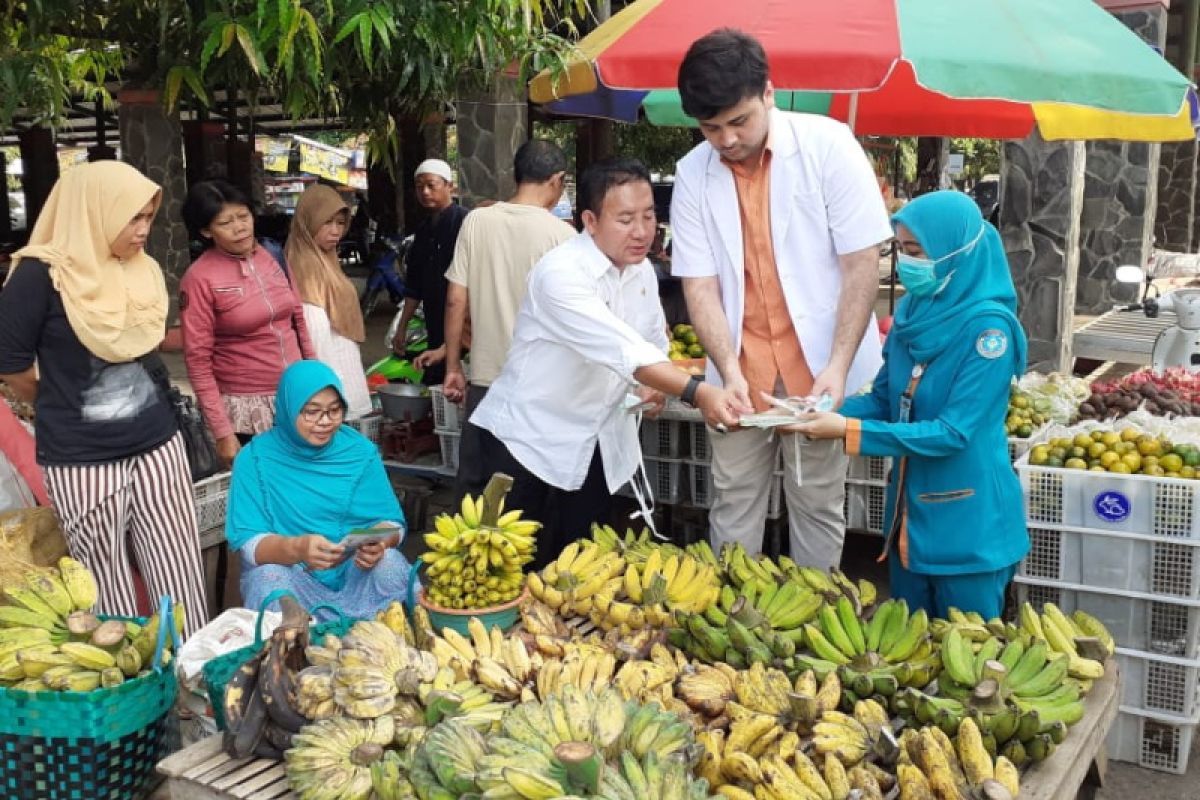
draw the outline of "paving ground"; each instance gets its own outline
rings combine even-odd
[[[1143,769],[1129,764],[1110,762],[1105,787],[1095,796],[1096,800],[1200,800],[1200,739],[1194,745],[1187,775],[1175,775]],[[875,561],[879,541],[878,537],[852,534],[847,539],[843,567],[848,574],[871,578],[886,592],[886,571]],[[392,314],[391,307],[383,307],[368,321],[366,342],[363,348],[364,363],[371,364],[385,353],[383,339]],[[425,482],[406,479],[401,483],[409,486],[424,483],[429,486],[427,514],[434,515],[453,506],[454,499],[448,487],[430,485]],[[226,586],[226,606],[236,606],[239,602],[236,559],[233,558]],[[168,356],[168,364],[177,380],[186,381],[186,374],[180,356]],[[411,537],[405,551],[410,559],[416,556],[414,551],[419,545],[416,537]],[[167,800],[170,796],[165,786],[160,786],[150,800]],[[887,295],[881,291],[880,313],[887,312]],[[689,517],[685,515],[676,519],[677,523],[688,521]],[[615,523],[622,524],[624,518],[619,516]],[[1055,800],[1072,800],[1066,797]]]

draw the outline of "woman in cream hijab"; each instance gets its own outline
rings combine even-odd
[[[168,302],[160,266],[143,249],[160,202],[160,188],[129,165],[111,160],[73,167],[56,183],[33,229],[28,246],[14,254],[14,266],[0,298],[0,378],[36,407],[36,456],[45,473],[47,488],[73,556],[91,568],[99,583],[99,612],[130,616],[138,613],[128,545],[153,598],[166,594],[186,604],[188,633],[205,624],[207,614],[192,486],[183,441],[165,391],[152,375],[167,373],[156,351],[164,336]]]
[[[305,322],[318,359],[330,366],[341,380],[348,407],[346,417],[352,419],[367,415],[372,409],[359,347],[365,338],[364,323],[355,288],[342,270],[336,248],[346,232],[349,221],[349,208],[335,190],[316,183],[304,191],[296,207],[285,250],[285,259],[303,303]]]

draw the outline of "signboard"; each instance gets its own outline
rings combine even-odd
[[[348,156],[334,150],[322,148],[302,141],[299,144],[301,158],[299,171],[319,176],[343,185],[348,184],[350,177],[350,166],[351,160]]]
[[[960,176],[964,170],[964,154],[958,153],[951,153],[948,158],[947,173],[954,177]]]
[[[292,150],[292,141],[288,139],[259,139],[258,146],[262,153],[264,170],[269,172],[280,173],[287,173],[289,169],[289,163]]]

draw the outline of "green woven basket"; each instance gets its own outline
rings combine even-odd
[[[286,590],[277,590],[266,597],[261,606],[256,623],[254,643],[207,661],[202,670],[214,718],[219,730],[225,730],[225,721],[223,711],[223,699],[226,685],[238,668],[257,653],[263,647],[262,622],[266,609],[273,602],[286,595],[295,596]],[[339,614],[340,618],[310,627],[310,638],[315,641],[329,634],[341,636],[347,633],[355,621],[347,616],[338,607],[328,604],[321,604],[310,610],[314,612],[325,608]]]
[[[174,639],[174,625],[162,624],[154,659],[155,671],[112,688],[83,692],[30,692],[0,687],[0,796],[7,798],[38,798],[42,800],[124,800],[139,796],[153,775],[156,764],[165,754],[165,720],[176,699],[177,684],[173,660],[165,669],[160,663],[168,629]],[[163,620],[171,620],[171,605],[165,596],[159,610]],[[132,620],[144,625],[145,618]]]

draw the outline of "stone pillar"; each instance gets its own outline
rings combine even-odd
[[[177,112],[166,114],[158,90],[127,90],[118,93],[120,142],[123,159],[162,187],[160,207],[146,247],[147,252],[158,261],[164,272],[173,309],[177,298],[178,281],[190,263],[188,234],[181,218],[181,207],[186,191],[181,128]]]
[[[1200,152],[1196,140],[1191,141],[1162,143],[1158,175],[1158,202],[1155,216],[1154,235],[1157,248],[1178,252],[1191,252],[1196,234],[1194,201],[1196,197],[1197,181],[1197,157]]]
[[[502,200],[511,196],[516,189],[513,174],[513,158],[517,149],[526,141],[528,134],[527,106],[523,86],[514,77],[502,75],[496,77],[487,88],[461,91],[456,104],[459,157],[458,171],[460,195],[464,204],[470,207],[485,199]]]
[[[32,231],[37,218],[59,176],[59,169],[55,139],[51,129],[40,127],[35,127],[19,132],[18,137],[22,167],[22,185],[25,197],[26,221],[26,231]]]
[[[1083,200],[1085,155],[1082,143],[1047,143],[1036,132],[1025,140],[1006,142],[1002,149],[1001,166],[1002,182],[1001,231],[1018,295],[1020,319],[1029,339],[1028,367],[1044,371],[1070,367],[1070,345],[1074,315],[1075,281],[1079,264],[1079,221]]]
[[[1122,264],[1145,264],[1149,256],[1158,202],[1160,147],[1159,143],[1119,142],[1104,141],[1087,143],[1087,172],[1081,231],[1081,247],[1076,308],[1080,313],[1097,314],[1110,310],[1114,304],[1134,300],[1137,288],[1118,284],[1114,280],[1115,268]],[[1162,49],[1166,42],[1167,12],[1160,4],[1147,7],[1120,10],[1113,15],[1149,44]]]

